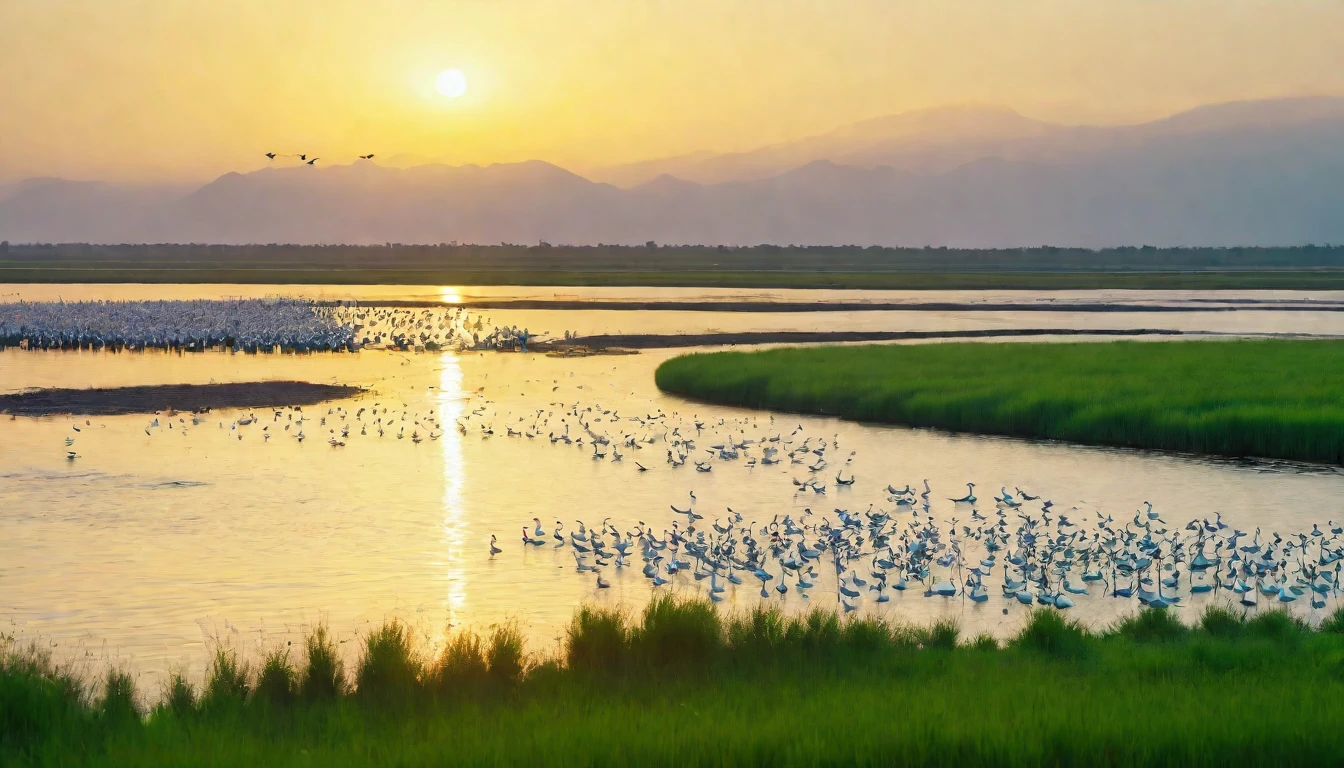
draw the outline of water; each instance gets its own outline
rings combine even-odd
[[[449,427],[437,441],[353,433],[342,448],[327,445],[326,407],[308,408],[307,440],[299,444],[267,410],[256,426],[229,429],[242,412],[217,411],[196,427],[190,419],[144,433],[151,416],[22,418],[0,421],[0,619],[8,632],[57,643],[64,653],[128,662],[151,679],[176,666],[199,672],[211,641],[221,639],[251,653],[294,638],[322,618],[345,640],[393,615],[408,620],[431,642],[449,625],[482,628],[506,618],[522,622],[534,651],[552,651],[575,607],[584,600],[637,607],[651,592],[637,567],[604,572],[614,587],[599,592],[565,550],[521,545],[521,527],[539,517],[548,535],[557,520],[597,523],[608,516],[625,531],[641,520],[659,529],[669,526],[693,489],[707,521],[730,507],[761,524],[776,514],[885,506],[883,487],[930,480],[939,516],[962,515],[947,501],[973,480],[984,499],[1001,486],[1025,488],[1085,517],[1097,510],[1127,519],[1146,499],[1172,524],[1215,515],[1244,530],[1297,531],[1335,515],[1344,476],[1330,468],[1219,460],[962,435],[706,406],[659,393],[652,370],[676,351],[571,359],[516,354],[408,355],[380,352],[299,356],[159,353],[31,352],[0,351],[0,393],[27,388],[293,379],[358,384],[371,390],[355,400],[328,404],[348,409],[391,406],[392,415],[435,416]],[[854,451],[854,487],[798,496],[790,479],[807,476],[798,465],[745,467],[743,462],[719,462],[708,475],[666,465],[662,444],[627,450],[624,462],[594,461],[589,448],[506,436],[504,424],[537,410],[558,412],[576,403],[632,415],[658,412],[708,422],[708,433],[787,434],[797,428],[838,441],[838,457]],[[1024,614],[995,595],[984,605],[930,598],[911,591],[881,606],[865,600],[864,611],[920,622],[947,615],[959,617],[966,631],[1011,632]],[[561,328],[664,332],[762,321],[766,316],[736,313],[543,312],[540,320]],[[1339,333],[1337,312],[1239,311],[1140,315],[1254,333]],[[1021,323],[1034,328],[1058,313],[884,312],[771,315],[798,323],[880,322],[875,314],[942,330],[942,323]],[[1135,608],[1134,603],[1096,597],[1079,600],[1077,617],[1098,624]],[[482,407],[497,431],[492,438],[450,426]],[[751,581],[729,592],[728,608],[756,605],[758,586]],[[1110,328],[1136,324],[1136,314],[1077,313]],[[808,602],[790,591],[784,606],[835,605],[821,584]],[[164,289],[165,297],[210,296],[215,287]],[[489,535],[498,534],[504,553],[489,558]],[[495,319],[511,323],[530,313],[499,311]],[[676,589],[691,593],[704,586],[686,577]],[[264,441],[259,428],[268,423],[279,437]],[[81,458],[65,460],[67,435]],[[9,286],[35,299],[41,290]]]

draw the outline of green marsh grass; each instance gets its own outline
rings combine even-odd
[[[661,598],[653,608],[634,615],[606,608],[583,608],[575,615],[558,658],[529,664],[513,625],[498,625],[485,638],[468,632],[449,633],[437,653],[421,647],[403,624],[390,622],[365,635],[352,677],[305,696],[305,680],[329,681],[332,667],[320,651],[332,641],[326,630],[305,655],[272,651],[255,667],[224,651],[217,653],[198,699],[180,675],[163,690],[164,700],[141,715],[130,674],[117,670],[86,685],[38,649],[0,642],[0,765],[503,765],[927,765],[1332,764],[1344,748],[1344,636],[1331,629],[1343,614],[1336,612],[1317,631],[1273,610],[1248,618],[1223,607],[1185,616],[1190,625],[1171,626],[1181,612],[1140,612],[1097,633],[1049,608],[1021,614],[1018,633],[1002,644],[984,635],[962,644],[955,623],[917,627],[819,610],[791,616],[769,608],[723,615],[705,601]],[[281,711],[266,679],[286,681],[294,695]],[[226,717],[210,701],[232,703]]]
[[[515,684],[520,681],[526,670],[526,658],[524,652],[524,638],[522,632],[514,622],[508,622],[494,626],[490,635],[487,651],[488,673],[494,682],[509,685]]]
[[[298,692],[303,699],[313,701],[333,699],[346,691],[344,663],[339,653],[338,646],[325,623],[319,623],[305,639],[306,666],[300,677]]]
[[[1245,456],[1344,464],[1344,341],[1238,340],[1222,341],[985,344],[973,343],[802,348],[693,354],[672,359],[659,366],[655,379],[662,390],[711,402],[960,431],[1240,457]]]
[[[208,669],[201,699],[202,707],[207,710],[222,710],[241,707],[247,700],[251,691],[250,668],[246,662],[240,662],[236,650],[221,647],[217,649]]]
[[[1159,609],[1143,609],[1137,613],[1126,617],[1117,622],[1112,631],[1139,643],[1164,642],[1174,642],[1183,639],[1189,630],[1171,611]]]
[[[296,698],[298,683],[298,672],[291,661],[288,647],[272,650],[266,656],[257,677],[255,695],[259,699],[274,706],[283,707],[289,706]]]
[[[420,689],[423,665],[415,646],[410,629],[402,622],[393,620],[372,631],[364,640],[363,654],[356,671],[355,686],[356,694],[371,701],[388,702],[399,702],[408,699]]]
[[[571,670],[582,672],[610,672],[624,669],[629,659],[630,640],[626,614],[622,609],[587,606],[582,606],[576,613],[566,633],[564,649],[564,661]]]
[[[159,708],[178,716],[185,716],[195,710],[197,706],[197,693],[195,688],[182,672],[174,671],[170,675],[163,692]]]
[[[486,647],[479,635],[467,629],[450,634],[442,650],[427,675],[426,680],[435,692],[445,694],[472,690],[486,682],[489,674],[489,662],[487,658]]]

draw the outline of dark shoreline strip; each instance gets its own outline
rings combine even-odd
[[[0,413],[29,416],[58,414],[113,415],[152,413],[170,408],[185,412],[214,408],[278,407],[312,405],[331,400],[346,398],[365,392],[361,387],[289,381],[193,385],[161,385],[95,389],[42,389],[0,396]]]
[[[413,309],[420,308],[460,307],[472,310],[585,310],[608,311],[679,311],[764,313],[905,311],[1060,312],[1155,312],[1309,311],[1344,312],[1344,304],[1336,303],[1313,305],[1278,306],[1273,304],[1232,306],[1145,305],[1097,302],[1082,304],[1026,303],[923,302],[917,303],[883,302],[734,301],[692,300],[647,301],[558,299],[487,299],[450,302],[431,300],[374,300],[365,301],[320,300],[314,303],[327,306],[346,304],[368,307]]]
[[[850,331],[820,332],[757,332],[657,335],[652,334],[596,335],[570,339],[564,344],[585,346],[593,349],[619,348],[632,349],[654,349],[711,346],[881,341],[937,339],[965,339],[1011,337],[1060,336],[1184,336],[1190,332],[1162,329],[1001,329],[930,331]],[[533,345],[539,352],[548,349],[550,344]]]

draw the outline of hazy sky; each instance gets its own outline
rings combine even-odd
[[[378,0],[0,0],[0,180],[45,174],[74,178],[194,180],[264,165],[263,151],[308,152],[342,163],[361,153],[409,154],[480,163],[540,158],[579,168],[697,151],[744,149],[824,131],[855,120],[916,108],[967,102],[1001,103],[1035,117],[1074,122],[1113,122],[1153,117],[1207,102],[1289,95],[1344,94],[1344,0]],[[468,77],[467,95],[452,101],[434,92],[434,77],[450,67]]]

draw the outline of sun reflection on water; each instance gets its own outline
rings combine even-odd
[[[457,428],[457,421],[463,416],[465,409],[462,372],[458,359],[454,354],[443,355],[439,381],[437,407],[443,432],[439,442],[442,450],[444,483],[442,503],[443,517],[443,543],[446,571],[445,610],[449,624],[455,625],[459,623],[466,600],[467,579],[461,561],[465,539],[465,527],[462,492],[465,476],[461,434]]]

